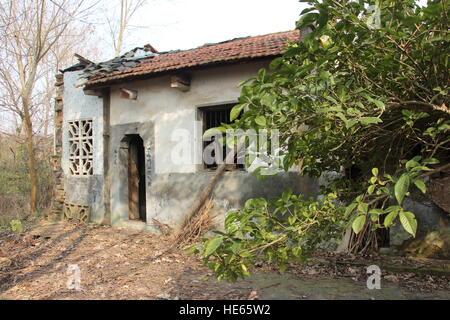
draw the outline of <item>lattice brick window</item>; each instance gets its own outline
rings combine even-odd
[[[76,120],[74,121],[69,121],[68,124],[69,150],[69,170],[72,175],[80,175],[84,176],[93,174],[93,125],[92,120]]]
[[[86,205],[70,203],[66,202],[64,204],[64,219],[66,220],[70,220],[78,222],[88,222],[90,218],[90,207]]]

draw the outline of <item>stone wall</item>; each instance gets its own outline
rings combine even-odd
[[[62,144],[63,146],[62,137],[63,115],[63,103],[64,81],[64,75],[59,73],[56,77],[55,88],[56,86],[56,94],[54,106],[54,153],[52,157],[53,171],[55,180],[53,194],[53,198],[51,208],[51,213],[58,217],[62,216],[65,198],[64,185],[64,177],[61,160],[62,156]]]

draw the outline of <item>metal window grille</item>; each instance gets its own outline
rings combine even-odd
[[[230,120],[230,111],[234,105],[224,105],[226,106],[206,107],[201,109],[203,116],[203,132],[211,128],[218,127],[223,123],[227,124],[231,123]],[[206,168],[211,169],[216,169],[218,166],[218,162],[224,162],[227,155],[230,150],[224,145],[222,152],[218,152],[218,149],[214,152],[214,156],[216,160],[211,164],[204,164]],[[243,164],[237,164],[237,156],[235,156],[234,164],[233,167],[239,169],[245,168]],[[212,142],[210,141],[203,141],[203,150]],[[220,147],[217,143],[216,148]],[[217,159],[220,155],[221,159]]]

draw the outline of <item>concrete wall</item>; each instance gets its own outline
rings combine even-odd
[[[202,144],[201,140],[202,130],[198,107],[236,102],[240,94],[239,82],[255,76],[260,67],[266,67],[269,62],[254,62],[244,64],[211,68],[191,72],[191,87],[187,93],[170,87],[170,76],[165,76],[144,80],[129,82],[111,87],[110,118],[110,137],[111,211],[113,225],[131,225],[151,229],[152,217],[175,227],[179,226],[184,216],[213,174],[203,169],[201,156],[202,152]],[[240,208],[249,197],[276,197],[285,189],[290,188],[308,195],[315,195],[319,191],[315,180],[304,178],[293,172],[286,173],[259,181],[250,173],[239,171],[226,172],[217,186],[215,192],[216,209],[223,213],[233,208]],[[125,155],[121,153],[121,142],[127,134],[138,134],[143,138],[146,156],[147,212],[147,226],[128,221],[128,182]],[[189,146],[192,151],[182,164],[172,162],[172,154],[182,146]],[[129,100],[120,98],[120,88],[138,90],[138,100]]]
[[[155,174],[177,172],[181,173],[196,172],[201,161],[201,127],[193,125],[198,120],[198,111],[196,107],[231,102],[236,102],[240,94],[238,83],[256,75],[256,71],[268,64],[260,62],[213,68],[192,72],[191,89],[186,93],[170,87],[170,76],[165,76],[143,81],[129,82],[122,85],[113,87],[111,93],[111,127],[129,123],[154,123],[155,152],[158,156],[155,160]],[[185,164],[174,164],[171,160],[171,154],[179,142],[172,138],[178,133],[174,129],[186,129],[190,135],[185,139],[193,145],[192,159]],[[138,100],[133,100],[120,99],[120,87],[138,91]]]
[[[243,171],[225,172],[217,184],[213,193],[214,205],[213,211],[221,215],[216,220],[216,227],[220,227],[223,220],[223,214],[233,209],[242,208],[248,198],[263,197],[272,199],[278,196],[289,187],[296,193],[303,193],[306,197],[318,195],[319,188],[316,180],[305,177],[299,177],[298,173],[288,172],[273,176],[258,181],[256,175]],[[156,175],[148,191],[147,217],[151,217],[177,228],[183,221],[184,216],[209,182],[214,172],[198,172],[196,173],[182,173],[160,174]]]
[[[80,72],[66,72],[64,75],[64,103],[63,124],[62,128],[63,136],[63,142],[62,167],[64,174],[65,201],[78,204],[91,205],[91,221],[100,222],[103,218],[104,211],[103,196],[103,100],[97,97],[85,95],[82,88],[75,88],[83,80],[79,80]],[[92,119],[93,123],[93,139],[94,143],[93,156],[93,176],[75,176],[70,174],[68,165],[69,161],[68,125],[68,121],[79,119]]]

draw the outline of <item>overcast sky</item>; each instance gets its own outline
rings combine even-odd
[[[133,20],[134,25],[138,25],[146,28],[137,28],[129,32],[124,47],[124,51],[149,43],[159,51],[193,48],[207,43],[223,41],[238,37],[258,35],[294,29],[300,13],[306,5],[295,0],[148,0],[148,4],[138,12]]]
[[[300,12],[309,5],[301,3],[297,0],[147,0],[147,4],[133,17],[133,25],[139,26],[128,31],[122,52],[126,52],[138,46],[142,46],[149,43],[155,48],[160,51],[195,48],[206,43],[211,43],[223,41],[239,37],[260,35],[274,32],[291,30],[295,28],[295,23],[299,18]],[[115,8],[113,4],[119,5],[117,0],[107,0],[108,8],[100,8],[100,12]],[[110,58],[113,52],[112,47],[101,50],[105,58]],[[418,0],[423,6],[427,0]],[[102,33],[101,26],[98,33]]]

